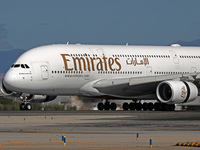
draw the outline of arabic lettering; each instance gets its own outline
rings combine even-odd
[[[145,65],[143,66],[149,65],[149,61],[148,58],[144,58],[141,60],[137,60],[137,58],[127,58],[126,62],[128,66],[129,65],[135,65],[133,66],[140,65]]]

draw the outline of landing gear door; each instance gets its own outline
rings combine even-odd
[[[46,80],[50,77],[49,76],[48,66],[44,65],[42,65],[41,68],[42,79],[45,80]]]

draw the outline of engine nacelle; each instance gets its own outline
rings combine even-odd
[[[196,86],[192,83],[191,82],[175,81],[165,81],[163,82],[162,82],[158,85],[156,90],[156,94],[159,100],[164,103],[175,104],[190,102],[194,100],[195,100],[198,95],[198,90]]]
[[[43,95],[28,95],[30,96],[26,96],[27,101],[36,102],[46,102],[54,100],[57,96],[53,96]]]
[[[9,96],[18,97],[22,94],[20,93],[18,93],[11,91],[4,86],[3,81],[4,80],[1,80],[0,89],[1,93],[6,96]]]

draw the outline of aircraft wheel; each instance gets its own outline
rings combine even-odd
[[[30,104],[26,104],[25,107],[26,110],[31,110],[32,109],[32,105]]]
[[[25,105],[26,104],[22,103],[20,105],[20,110],[25,110]]]
[[[159,110],[159,107],[160,103],[156,103],[158,102],[154,103],[154,110],[157,111]]]
[[[110,103],[108,102],[107,101],[104,105],[104,109],[107,110],[111,109],[110,108]]]
[[[116,103],[112,102],[114,103],[111,103],[110,108],[112,110],[116,110],[117,106]]]
[[[129,105],[130,110],[135,110],[136,106],[135,108],[135,103],[131,102]]]
[[[147,111],[148,107],[148,104],[147,103],[143,103],[142,107],[144,111]]]
[[[123,107],[122,105],[123,109],[124,110],[128,110],[129,108],[129,104],[127,102],[123,103]]]
[[[104,105],[101,101],[100,104],[99,102],[97,106],[98,110],[103,110],[104,109]]]
[[[136,110],[141,110],[142,108],[142,104],[140,103],[136,103]]]
[[[175,109],[175,105],[173,104],[169,104],[169,111],[174,111]]]
[[[151,102],[147,104],[147,107],[149,111],[152,111],[153,109],[153,102],[152,104]]]
[[[161,104],[162,109],[160,110],[165,111],[169,111],[169,105],[164,103]]]

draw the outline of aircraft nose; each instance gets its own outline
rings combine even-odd
[[[15,86],[15,76],[12,72],[12,71],[9,70],[5,75],[3,79],[3,83],[6,88],[10,90],[14,90]]]

